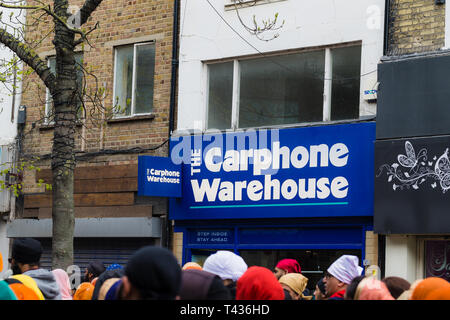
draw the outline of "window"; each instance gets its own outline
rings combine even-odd
[[[153,78],[155,66],[155,43],[144,43],[117,47],[115,50],[114,109],[116,116],[131,116],[141,114],[151,113],[153,109],[153,88],[154,90]]]
[[[225,62],[208,64],[208,76],[207,125],[208,129],[228,129],[283,125],[302,123],[351,119],[359,119],[360,79],[361,46],[350,46],[352,47],[337,48],[252,59],[241,59]]]
[[[45,123],[50,124],[54,122],[53,117],[54,119],[54,113],[53,100],[47,88],[46,94],[45,117]],[[83,53],[75,53],[75,57],[77,74],[77,85],[80,91],[82,90],[83,84],[83,78],[84,76],[82,68],[83,60]],[[47,58],[48,66],[53,73],[56,74],[56,56],[52,56]],[[77,118],[80,119],[84,116],[82,104],[81,99],[77,103]]]

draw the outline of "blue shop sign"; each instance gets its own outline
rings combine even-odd
[[[166,157],[142,156],[138,156],[138,195],[143,196],[177,197],[181,197],[182,193],[181,184],[181,166],[173,163],[170,158]]]
[[[170,200],[169,218],[176,220],[197,219],[231,219],[254,218],[366,216],[373,216],[375,122],[364,123],[283,129],[259,130],[248,130],[240,132],[183,136],[171,138],[171,157],[173,162],[182,164],[182,182],[183,198]]]

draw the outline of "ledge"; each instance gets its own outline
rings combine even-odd
[[[108,124],[113,123],[118,123],[132,121],[151,120],[152,120],[155,118],[155,114],[147,114],[145,115],[138,115],[134,116],[126,117],[115,118],[107,120],[107,122]]]
[[[52,123],[45,123],[38,125],[38,128],[40,131],[51,130],[55,128],[55,126],[54,122]],[[79,120],[76,124],[77,127],[80,127],[84,124],[80,121]]]

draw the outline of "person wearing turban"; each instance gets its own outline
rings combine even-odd
[[[73,300],[91,300],[94,290],[94,285],[88,282],[84,282],[80,284],[80,285],[77,289],[73,297]]]
[[[359,283],[355,293],[354,300],[395,300],[390,293],[387,287],[383,282],[376,279],[372,277],[366,277]]]
[[[220,250],[215,253],[209,256],[205,261],[203,266],[203,270],[217,275],[221,278],[225,285],[229,290],[233,301],[236,295],[236,282],[244,273],[248,267],[243,258],[230,251]]]
[[[188,262],[183,265],[182,270],[187,270],[191,269],[202,270],[202,268],[198,263],[194,262]]]
[[[448,288],[450,287],[450,283],[444,279],[436,277],[429,277],[417,283],[414,287],[411,295],[410,300],[426,300],[427,296],[431,294],[434,291],[438,289],[444,288]]]
[[[283,288],[271,270],[263,267],[256,266],[252,266],[237,280],[236,300],[284,300],[285,296]]]
[[[351,283],[354,278],[360,276],[363,270],[363,268],[359,266],[359,260],[357,256],[349,255],[344,255],[339,258],[328,268],[324,278],[324,282],[328,298],[328,300],[344,300],[344,297],[347,286]]]
[[[274,273],[277,278],[278,279],[279,279],[284,275],[288,274],[289,273],[301,273],[301,269],[300,265],[297,260],[293,259],[281,259],[277,264],[274,269]]]
[[[308,282],[308,278],[307,278],[301,274],[297,273],[288,273],[280,278],[279,281],[283,288],[288,291],[293,301],[294,300],[311,300],[313,296],[305,296],[303,293],[306,288]]]

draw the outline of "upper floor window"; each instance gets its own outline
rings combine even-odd
[[[75,52],[75,66],[77,73],[77,87],[79,92],[76,103],[77,107],[77,119],[82,119],[84,116],[82,100],[83,82],[84,75],[82,66],[83,64],[83,53],[79,52]],[[50,124],[54,122],[54,111],[53,100],[48,89],[46,91],[45,118],[45,123]],[[47,62],[48,66],[53,73],[56,74],[56,56],[51,56],[47,58]]]
[[[208,64],[207,125],[208,129],[228,129],[284,125],[300,123],[353,119],[359,118],[361,49],[361,45],[338,48],[330,48],[314,51],[251,59],[239,59],[226,62]]]
[[[130,45],[122,46],[115,48],[114,94],[114,110],[116,116],[130,116],[140,114],[152,113],[153,109],[154,74],[155,64],[155,43],[141,43]]]

